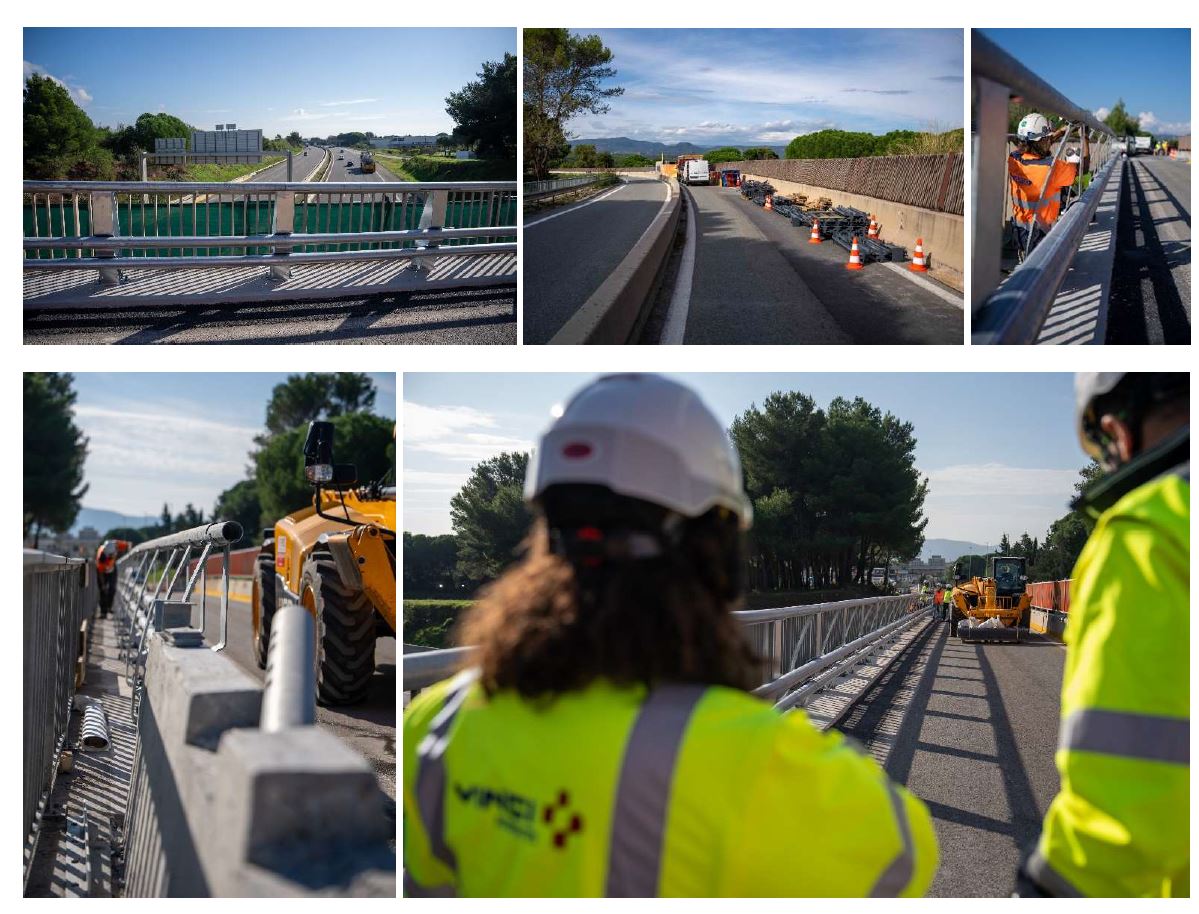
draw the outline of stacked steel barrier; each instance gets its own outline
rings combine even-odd
[[[780,710],[803,706],[827,684],[854,666],[869,660],[917,624],[930,618],[932,608],[925,598],[907,594],[757,610],[738,611],[732,614],[743,625],[750,645],[763,662],[763,683],[753,694],[774,700]],[[405,691],[421,689],[450,675],[470,660],[472,649],[467,647],[409,653],[406,645],[403,666],[403,687]]]
[[[26,876],[45,806],[53,785],[70,723],[71,706],[76,686],[76,667],[82,644],[82,625],[95,609],[98,594],[94,566],[86,561],[30,551],[26,554],[23,572],[23,825],[26,830]]]

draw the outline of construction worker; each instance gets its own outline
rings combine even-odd
[[[938,582],[934,594],[934,618],[940,620],[942,613],[942,609],[945,593],[944,595],[944,590]]]
[[[96,566],[100,613],[102,619],[108,616],[115,596],[116,586],[116,562],[119,557],[129,550],[131,543],[124,540],[112,540],[106,539],[98,547],[96,557]]]
[[[536,515],[523,559],[486,590],[466,620],[458,642],[475,646],[470,668],[418,695],[405,712],[403,781],[405,888],[409,895],[510,896],[919,896],[929,887],[938,857],[927,808],[836,732],[820,733],[800,710],[782,714],[747,691],[761,682],[761,667],[730,612],[743,598],[743,535],[753,517],[737,457],[721,424],[691,389],[658,376],[626,375],[601,378],[575,395],[542,437],[529,462],[525,493]]]
[[[1036,849],[1022,867],[1017,883],[1017,894],[1102,897],[1189,896],[1189,379],[1187,374],[1088,373],[1076,376],[1078,427],[1084,449],[1101,461],[1109,474],[1092,486],[1075,505],[1097,521],[1073,571],[1057,757],[1061,789],[1049,808]]]
[[[1079,173],[1080,166],[1085,170],[1089,156],[1089,148],[1085,130],[1081,157],[1072,148],[1055,162],[1053,144],[1065,134],[1068,124],[1054,131],[1045,115],[1033,112],[1023,117],[1017,128],[1017,149],[1008,156],[1008,170],[1012,201],[1014,234],[1022,255],[1029,253],[1049,231],[1060,215],[1063,190],[1073,184]]]

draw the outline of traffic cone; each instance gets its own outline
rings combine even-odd
[[[853,270],[860,270],[864,268],[860,258],[857,236],[854,236],[852,242],[849,261],[846,265],[846,269]]]
[[[810,244],[818,244],[822,243],[822,239],[820,235],[818,220],[814,220],[812,224],[812,229],[809,241]]]
[[[917,238],[916,248],[909,266],[909,270],[915,272],[927,272],[928,269],[926,265],[925,260],[922,243],[922,238]]]
[[[879,237],[879,228],[875,218],[871,215],[869,227],[868,226],[867,238],[877,240]]]
[[[771,195],[766,195],[764,203],[764,207],[766,211],[773,211],[773,199]]]

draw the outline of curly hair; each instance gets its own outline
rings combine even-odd
[[[620,685],[684,682],[722,685],[748,690],[760,684],[760,664],[730,612],[738,587],[727,579],[731,548],[739,558],[740,532],[718,509],[688,522],[676,546],[655,557],[591,568],[552,549],[551,528],[557,525],[539,516],[526,541],[524,557],[485,590],[460,626],[456,643],[477,645],[471,664],[481,667],[481,683],[488,694],[511,688],[526,698],[544,698],[584,688],[598,678]]]

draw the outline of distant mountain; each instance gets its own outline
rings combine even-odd
[[[572,142],[572,146],[585,145],[593,145],[598,152],[609,152],[615,154],[625,154],[638,153],[655,159],[662,153],[668,161],[680,155],[702,153],[708,150],[731,145],[743,149],[764,144],[737,144],[721,143],[699,146],[689,142],[667,143],[631,139],[626,137],[606,138],[580,139]],[[781,158],[785,151],[785,147],[771,147]]]
[[[985,554],[988,550],[988,546],[969,542],[945,539],[930,539],[925,542],[920,554],[921,560],[926,560],[933,555],[940,555],[949,562],[963,555],[972,554]]]
[[[83,527],[92,527],[101,535],[112,529],[119,527],[127,527],[138,528],[155,524],[159,519],[155,516],[129,516],[110,510],[82,507],[70,532],[76,534]]]

